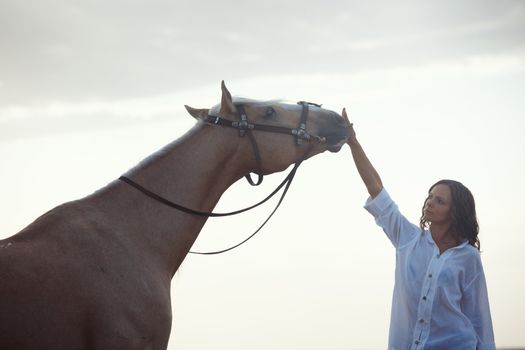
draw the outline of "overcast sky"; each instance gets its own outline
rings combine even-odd
[[[406,66],[487,55],[496,56],[514,54],[523,49],[523,1],[434,1],[430,2],[402,1],[393,5],[383,1],[364,2],[346,1],[148,1],[27,1],[3,0],[0,5],[1,75],[1,105],[23,104],[47,101],[79,101],[151,96],[198,86],[227,77],[231,79],[286,74],[358,72],[367,69]]]
[[[442,177],[458,179],[471,188],[477,200],[483,255],[498,346],[525,346],[520,315],[525,313],[523,273],[525,233],[519,219],[523,216],[525,129],[525,1],[273,1],[0,1],[0,7],[0,237],[9,237],[56,204],[84,196],[105,185],[143,158],[189,129],[194,123],[182,106],[209,107],[220,100],[220,81],[224,79],[233,95],[269,99],[312,100],[338,111],[347,106],[361,140],[393,196],[409,219],[417,221],[427,188]],[[188,257],[173,281],[174,324],[169,349],[385,349],[393,281],[394,250],[362,207],[366,194],[345,147],[339,154],[321,154],[303,165],[282,208],[257,238],[233,253],[218,257]],[[246,217],[207,224],[197,242],[198,250],[219,249],[237,241],[267,215],[269,208]],[[261,191],[236,184],[219,203],[219,210],[235,209],[254,202],[285,176],[275,175]]]

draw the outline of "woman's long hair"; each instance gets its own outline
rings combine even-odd
[[[440,180],[429,188],[429,194],[435,186],[442,184],[446,185],[450,188],[452,197],[451,214],[451,231],[459,242],[466,240],[473,246],[480,250],[480,242],[478,237],[479,229],[476,213],[474,197],[468,188],[458,181],[450,180]],[[428,197],[424,203],[422,210],[422,215],[420,219],[420,226],[422,230],[431,225],[424,217],[424,208]]]

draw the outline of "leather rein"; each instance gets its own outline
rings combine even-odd
[[[302,106],[300,122],[297,128],[293,128],[261,124],[249,123],[243,104],[236,104],[237,111],[239,115],[239,121],[232,121],[219,116],[208,115],[204,122],[225,127],[234,128],[239,130],[239,136],[243,137],[247,134],[251,142],[254,152],[257,168],[258,179],[256,183],[249,173],[245,176],[250,185],[257,186],[261,184],[263,179],[262,170],[262,161],[256,141],[251,131],[259,131],[286,134],[295,136],[297,145],[301,145],[304,141],[322,143],[326,142],[326,138],[310,134],[306,130],[306,123],[310,105],[320,107],[320,105],[303,101],[297,103]],[[282,182],[266,198],[259,202],[246,208],[230,212],[222,213],[208,212],[195,210],[173,202],[147,189],[125,176],[119,177],[119,180],[128,184],[141,192],[147,196],[165,205],[188,214],[205,217],[221,217],[239,214],[255,208],[266,202],[284,187],[284,189],[277,204],[266,220],[262,223],[258,229],[244,240],[228,248],[216,251],[207,252],[189,251],[190,254],[209,255],[213,255],[223,253],[231,250],[245,243],[258,233],[265,225],[277,210],[281,204],[292,182],[298,168],[310,152],[314,144],[310,144],[303,155],[294,165],[292,169]]]

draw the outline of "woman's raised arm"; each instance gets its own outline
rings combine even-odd
[[[350,137],[347,142],[350,147],[352,153],[353,159],[359,174],[363,181],[369,193],[372,198],[376,197],[381,191],[383,187],[381,179],[379,175],[368,158],[356,137],[356,134],[352,123],[349,121],[345,107],[342,112],[342,115],[345,119],[350,127],[351,133]]]

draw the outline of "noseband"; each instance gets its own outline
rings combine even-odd
[[[260,153],[255,138],[251,131],[258,131],[278,133],[291,135],[295,137],[297,145],[301,145],[304,141],[322,143],[326,142],[326,138],[310,134],[306,130],[306,125],[310,104],[319,107],[322,105],[301,101],[297,103],[302,106],[302,111],[299,125],[296,129],[286,127],[249,123],[243,105],[238,103],[236,106],[240,121],[233,121],[217,116],[207,115],[206,123],[238,129],[240,138],[248,134],[253,148],[258,169],[258,181],[254,182],[249,174],[245,176],[248,181],[253,187],[261,184],[263,179]],[[284,187],[283,192],[277,204],[268,217],[256,231],[239,243],[228,248],[217,251],[207,252],[203,252],[189,251],[189,253],[203,255],[213,255],[223,253],[231,250],[245,243],[259,232],[270,219],[280,206],[290,186],[299,166],[306,158],[315,144],[311,144],[306,150],[302,156],[295,164],[291,171],[276,189],[263,200],[253,205],[246,208],[226,213],[203,212],[186,207],[168,200],[161,196],[147,189],[125,176],[122,176],[118,179],[128,184],[141,192],[147,196],[163,204],[188,214],[205,217],[218,217],[229,216],[239,214],[255,208],[261,205],[270,199]]]

